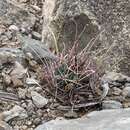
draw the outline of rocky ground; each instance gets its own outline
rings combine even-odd
[[[99,92],[102,96],[102,100],[93,102],[91,102],[95,104],[83,104],[83,106],[76,106],[68,107],[62,105],[60,99],[56,99],[55,94],[47,88],[46,84],[44,84],[43,78],[44,66],[41,59],[46,58],[52,61],[56,60],[58,58],[52,52],[53,50],[47,48],[40,42],[44,40],[43,33],[43,7],[44,1],[18,0],[11,0],[13,1],[5,0],[1,0],[0,3],[0,129],[5,130],[52,130],[50,129],[59,130],[71,130],[69,129],[97,130],[91,126],[98,128],[96,129],[111,130],[117,130],[119,125],[124,130],[129,130],[130,117],[129,119],[130,109],[129,111],[130,103],[130,77],[127,76],[120,73],[112,72],[107,72],[99,78],[101,83],[98,85],[105,86]],[[108,122],[112,124],[108,128],[105,128],[106,124],[108,125]],[[111,121],[112,118],[116,123],[113,125]],[[80,118],[78,119],[71,120],[67,120],[71,118]],[[100,122],[97,123],[98,118],[101,118]],[[22,38],[21,34],[25,34]],[[98,112],[91,112],[97,110]],[[109,109],[115,109],[113,110],[107,110]],[[88,114],[89,112],[93,113]],[[91,93],[90,96],[91,99]]]

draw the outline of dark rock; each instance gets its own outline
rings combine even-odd
[[[49,50],[46,45],[45,45],[41,42],[37,40],[33,39],[30,38],[26,36],[22,36],[21,34],[18,34],[18,39],[19,39],[21,43],[22,49],[25,55],[27,56],[28,53],[31,53],[33,57],[36,61],[43,62],[42,60],[45,58],[49,60],[55,60],[53,61],[57,60],[57,57],[50,51]]]

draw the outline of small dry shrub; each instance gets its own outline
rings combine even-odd
[[[46,65],[44,69],[44,75],[43,79],[47,82],[48,90],[55,95],[55,99],[58,99],[61,103],[63,105],[70,106],[79,105],[92,102],[99,100],[98,89],[99,85],[100,87],[100,82],[99,77],[100,77],[97,65],[93,58],[85,51],[87,50],[83,50],[80,52],[78,52],[78,43],[75,43],[72,49],[68,50],[68,53],[65,53],[66,51],[61,52],[58,56],[58,61],[56,62],[50,62],[49,65],[46,61]]]

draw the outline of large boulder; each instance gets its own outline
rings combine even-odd
[[[81,118],[72,120],[53,120],[37,127],[35,130],[68,130],[129,130],[130,118],[130,109],[117,109],[115,110],[110,110],[96,111],[89,114]]]
[[[55,45],[56,48],[57,46],[61,49],[62,48],[63,50],[64,44],[66,48],[71,48],[75,41],[78,41],[80,46],[80,48],[84,48],[89,41],[98,33],[99,29],[99,27],[95,19],[95,17],[89,10],[87,4],[84,3],[84,2],[77,0],[46,0],[44,6],[44,17],[43,36],[43,41],[51,46],[54,45]]]
[[[105,1],[101,0],[46,0],[44,6],[44,17],[43,36],[43,40],[46,44],[58,46],[62,50],[65,44],[65,48],[71,48],[75,41],[77,40],[80,45],[79,50],[83,48],[93,40],[89,47],[94,51],[94,56],[96,56],[99,63],[103,65],[104,69],[109,71],[114,70],[130,75],[130,63],[129,61],[130,53],[130,7],[129,0],[109,0]]]

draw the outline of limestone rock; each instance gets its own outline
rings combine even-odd
[[[18,95],[20,99],[25,99],[26,97],[27,89],[25,88],[26,89],[18,88]]]
[[[109,101],[103,101],[102,106],[103,109],[119,109],[123,107],[121,103],[117,101],[111,100],[107,100]]]
[[[35,130],[68,130],[129,130],[130,119],[129,114],[130,116],[130,109],[118,109],[114,110],[110,110],[96,111],[89,114],[81,118],[72,120],[53,120],[46,123],[37,127]]]
[[[126,97],[129,97],[130,99],[130,87],[125,87],[123,90],[122,94]]]
[[[37,107],[37,108],[41,108],[45,106],[48,102],[49,101],[38,93],[34,91],[32,91],[31,94],[33,102]]]
[[[100,1],[90,0],[46,0],[44,6],[44,21],[43,32],[42,34],[44,43],[52,45],[59,49],[64,48],[72,47],[72,46],[77,39],[80,46],[78,49],[79,50],[84,47],[90,43],[90,49],[93,53],[96,58],[97,62],[103,66],[104,70],[110,71],[115,70],[119,72],[122,72],[127,75],[130,75],[130,69],[129,71],[130,65],[129,61],[130,55],[130,43],[129,45],[130,37],[130,15],[129,17],[130,7],[129,0],[117,1],[109,0],[105,1],[99,0]],[[89,43],[93,39],[95,39],[94,42]],[[58,48],[57,46],[58,43]]]
[[[43,63],[42,59],[43,60],[45,58],[51,60],[56,60],[57,58],[48,48],[48,47],[41,42],[37,40],[30,38],[26,36],[21,36],[23,35],[19,34],[17,36],[21,44],[23,52],[24,52],[24,53],[28,58],[28,55],[26,54],[30,53],[31,53],[31,54],[35,60]]]
[[[78,114],[77,113],[73,111],[70,111],[66,113],[63,115],[67,118],[71,118],[69,119],[76,118],[78,117]]]
[[[43,28],[43,39],[44,43],[50,44],[50,46],[55,45],[56,49],[58,43],[59,48],[63,48],[63,45],[64,43],[66,48],[70,47],[71,48],[77,39],[81,48],[85,47],[88,42],[98,33],[99,27],[95,19],[96,19],[94,15],[89,11],[88,6],[87,4],[81,1],[77,0],[65,0],[67,1],[61,0],[46,0],[44,6],[44,24],[45,26]]]
[[[126,82],[130,81],[130,77],[127,76],[120,73],[112,72],[108,72],[105,74],[104,75],[102,78],[102,82],[106,82],[111,83],[117,82],[121,83],[122,82]]]
[[[23,86],[23,81],[22,81],[24,78],[27,72],[27,68],[26,70],[19,62],[15,62],[15,64],[14,68],[10,74],[13,85],[15,87]]]
[[[0,48],[0,65],[2,65],[6,63],[14,63],[16,61],[20,61],[18,62],[24,63],[25,62],[24,59],[25,59],[24,54],[21,50],[13,48]]]
[[[17,105],[16,104],[13,108],[8,111],[5,111],[3,112],[4,120],[7,122],[12,119],[18,117],[20,119],[24,119],[28,117],[26,110],[21,107]]]
[[[7,14],[7,11],[8,5],[6,0],[1,0],[0,3],[0,17],[4,15],[6,12]]]
[[[125,86],[126,87],[130,87],[130,83],[126,83]]]
[[[14,130],[10,127],[12,126],[9,126],[6,122],[2,121],[0,121],[0,130]]]

